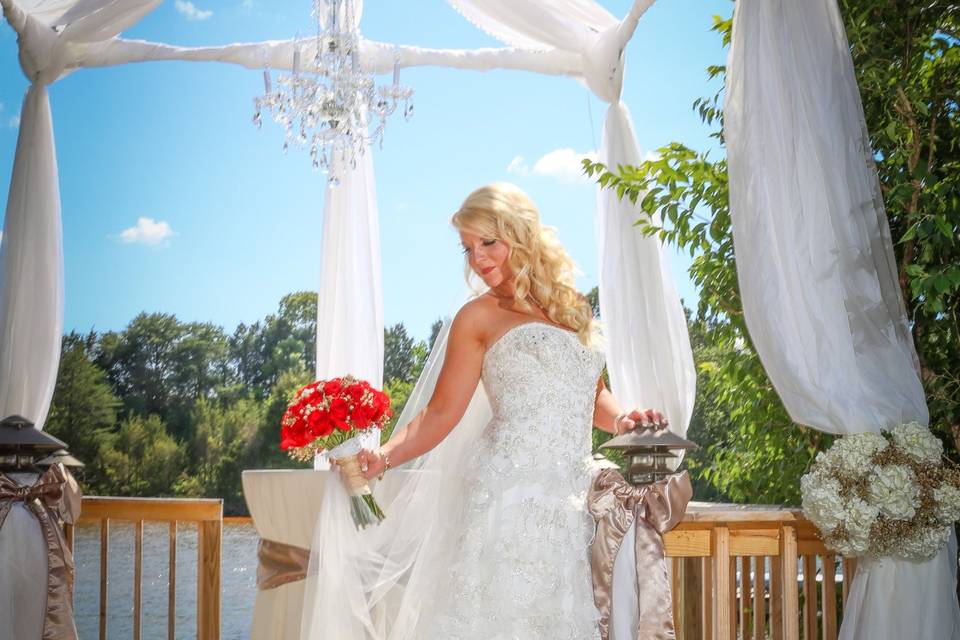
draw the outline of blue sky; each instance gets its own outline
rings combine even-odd
[[[211,321],[229,330],[274,312],[283,293],[318,288],[325,177],[311,169],[307,154],[294,150],[282,155],[283,131],[266,118],[260,131],[252,125],[252,99],[262,91],[261,73],[223,64],[160,62],[75,72],[50,88],[61,187],[66,281],[65,330],[121,330],[140,310],[170,312],[184,320]],[[452,310],[465,291],[458,239],[447,219],[470,190],[493,180],[511,180],[529,192],[582,270],[578,285],[583,292],[596,285],[597,257],[593,220],[596,189],[569,172],[578,155],[597,148],[606,106],[573,79],[507,71],[479,72],[433,68],[405,69],[401,81],[414,89],[415,116],[408,122],[396,115],[387,125],[385,144],[374,156],[381,227],[385,322],[403,322],[415,337],[426,338],[433,319]],[[659,0],[644,17],[628,49],[623,98],[631,110],[641,151],[647,152],[676,139],[701,150],[718,146],[691,108],[691,102],[720,88],[706,80],[705,67],[726,60],[718,35],[709,31],[713,15],[730,15],[730,0]],[[124,36],[190,46],[286,38],[311,32],[310,0],[195,0],[191,3],[167,0]],[[433,47],[469,48],[500,45],[461,18],[443,0],[366,0],[361,30],[370,39]],[[0,189],[7,194],[16,143],[18,113],[27,84],[17,64],[15,34],[4,22],[0,29]],[[693,305],[697,295],[685,272],[690,260],[677,254],[672,264],[682,299]],[[632,3],[625,0],[601,0],[614,15],[623,15]]]

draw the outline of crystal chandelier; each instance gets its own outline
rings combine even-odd
[[[359,18],[355,0],[314,0],[312,14],[318,23],[315,44],[307,49],[314,54],[312,63],[301,67],[301,44],[310,41],[295,40],[291,74],[278,75],[276,88],[272,84],[269,69],[264,70],[264,95],[255,98],[254,124],[260,128],[262,109],[272,112],[274,120],[285,128],[284,153],[291,142],[302,148],[309,148],[313,166],[324,171],[333,185],[339,181],[337,170],[349,164],[353,169],[367,146],[377,141],[382,144],[385,122],[402,100],[404,118],[409,119],[413,111],[411,99],[413,91],[399,84],[399,52],[395,56],[392,85],[376,87],[373,73],[364,72],[359,60],[360,48]],[[372,135],[368,125],[374,117],[378,120]]]

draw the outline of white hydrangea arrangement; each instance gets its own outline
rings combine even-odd
[[[960,469],[942,458],[943,443],[925,427],[915,422],[898,425],[884,433],[861,433],[838,438],[828,450],[818,454],[810,471],[801,478],[802,505],[806,517],[817,526],[826,546],[845,556],[894,556],[911,560],[924,560],[933,556],[947,541],[950,526],[960,518]]]

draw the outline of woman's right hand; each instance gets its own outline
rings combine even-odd
[[[379,477],[385,470],[386,463],[385,459],[380,450],[373,451],[362,449],[358,454],[358,461],[365,478],[368,480]]]

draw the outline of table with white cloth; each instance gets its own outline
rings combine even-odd
[[[327,470],[303,469],[299,470],[247,470],[242,473],[243,491],[254,527],[261,539],[303,549],[310,549],[326,483],[333,473]],[[255,602],[250,637],[257,640],[299,640],[305,585],[305,580],[296,580],[273,588],[258,590]],[[416,471],[394,470],[378,483],[376,489],[376,497],[389,496],[393,479],[402,480],[402,475]]]

